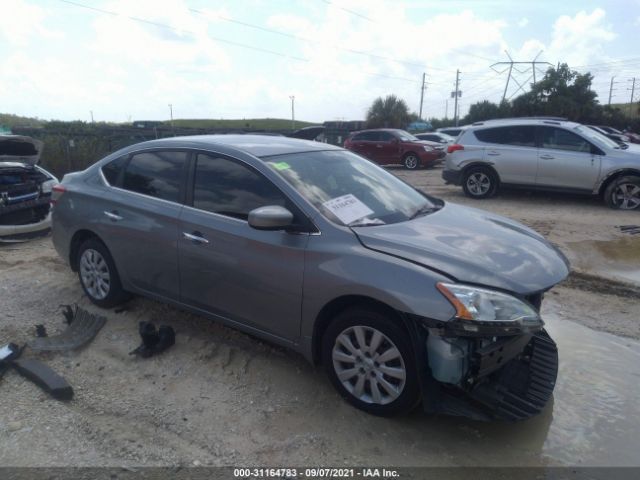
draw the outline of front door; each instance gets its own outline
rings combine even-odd
[[[538,172],[536,180],[537,185],[592,191],[599,177],[601,159],[599,155],[592,153],[592,145],[584,138],[563,128],[551,127],[540,127],[540,143],[541,147],[539,151]]]
[[[296,216],[296,211],[285,196],[273,183],[254,168],[238,160],[211,154],[197,154],[195,165],[191,206],[185,206],[180,217],[179,263],[180,269],[181,302],[222,317],[232,322],[252,327],[288,340],[295,340],[299,335],[305,250],[308,240],[308,234],[294,234],[281,231],[262,231],[251,228],[247,221],[249,211],[261,206],[278,205],[288,207]]]

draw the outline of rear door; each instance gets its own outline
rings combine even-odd
[[[473,131],[476,138],[484,144],[485,149],[484,158],[486,162],[493,164],[500,177],[501,182],[513,184],[534,185],[536,181],[538,158],[535,136],[535,127],[531,125],[515,125],[490,128]]]
[[[562,188],[567,188],[592,191],[599,177],[601,157],[591,152],[593,148],[591,143],[581,136],[564,128],[558,127],[545,126],[538,127],[539,131],[540,144],[538,168],[536,183],[540,186],[548,186]]]
[[[400,159],[398,154],[399,150],[399,143],[397,138],[392,133],[384,131],[378,132],[378,138],[372,150],[372,159],[381,165],[400,163]]]
[[[294,234],[281,231],[264,231],[251,228],[247,221],[249,211],[261,206],[272,205],[284,206],[294,213],[294,218],[299,219],[301,214],[282,192],[267,178],[254,168],[239,160],[214,154],[197,154],[193,177],[193,192],[181,215],[179,249],[181,301],[193,307],[222,317],[235,323],[248,326],[288,340],[294,340],[299,334],[305,249],[308,241],[308,234]]]
[[[178,300],[179,292],[177,256],[178,218],[182,208],[188,152],[167,149],[136,153],[129,157],[122,157],[103,167],[103,175],[113,187],[104,198],[96,199],[95,223],[99,223],[99,233],[109,248],[122,275],[136,288],[152,294]]]

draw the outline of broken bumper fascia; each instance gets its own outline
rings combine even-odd
[[[433,377],[429,363],[426,342],[429,333],[421,319],[405,314],[405,323],[412,339],[422,395],[423,409],[428,413],[461,416],[481,421],[518,421],[527,419],[541,413],[552,396],[558,372],[558,351],[555,343],[544,329],[501,337],[487,347],[476,350],[471,360],[472,366],[462,385],[443,384]]]
[[[33,223],[21,225],[0,225],[0,242],[18,242],[27,240],[48,233],[51,227],[51,213],[50,211],[43,220]]]

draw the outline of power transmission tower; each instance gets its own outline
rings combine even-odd
[[[459,84],[460,78],[459,80],[460,73],[459,69],[457,69],[456,74],[455,91],[451,91],[451,97],[455,99],[454,106],[454,114],[455,126],[458,126],[458,98],[461,97],[462,93],[459,89]]]
[[[629,80],[632,81],[631,94],[630,102],[629,107],[629,115],[632,116],[633,110],[633,103],[635,88],[635,82],[636,78],[635,77]]]
[[[419,119],[422,120],[423,102],[424,97],[424,93],[427,87],[426,86],[426,73],[423,73],[422,77],[421,92],[420,100],[419,115]]]
[[[616,82],[614,82],[615,76],[612,76],[611,79],[610,83],[610,87],[608,101],[608,105],[611,105],[612,94],[615,89],[613,87]]]
[[[512,80],[519,86],[516,90],[512,92],[509,98],[512,97],[520,91],[525,91],[525,86],[532,78],[535,85],[536,81],[536,73],[539,69],[543,74],[545,72],[537,65],[543,65],[552,66],[552,64],[548,62],[543,62],[537,60],[543,51],[541,51],[530,61],[514,61],[506,49],[505,52],[510,61],[496,62],[490,68],[500,75],[508,71],[508,74],[502,98],[503,102],[507,97],[510,81]],[[522,75],[529,73],[529,75],[527,79],[521,83],[517,78],[514,71]],[[527,67],[521,70],[517,65],[527,65]],[[502,66],[506,67],[501,70],[496,69],[495,66]]]

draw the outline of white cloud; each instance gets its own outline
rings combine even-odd
[[[36,36],[40,36],[44,38],[58,38],[63,35],[61,32],[48,29],[43,25],[48,14],[44,8],[28,3],[23,0],[4,0],[2,4],[2,13],[0,16],[0,38],[4,37],[11,46],[16,47],[22,47],[28,44],[31,39]]]
[[[529,23],[529,19],[525,17],[522,17],[517,23],[518,27],[522,28],[526,27]]]

